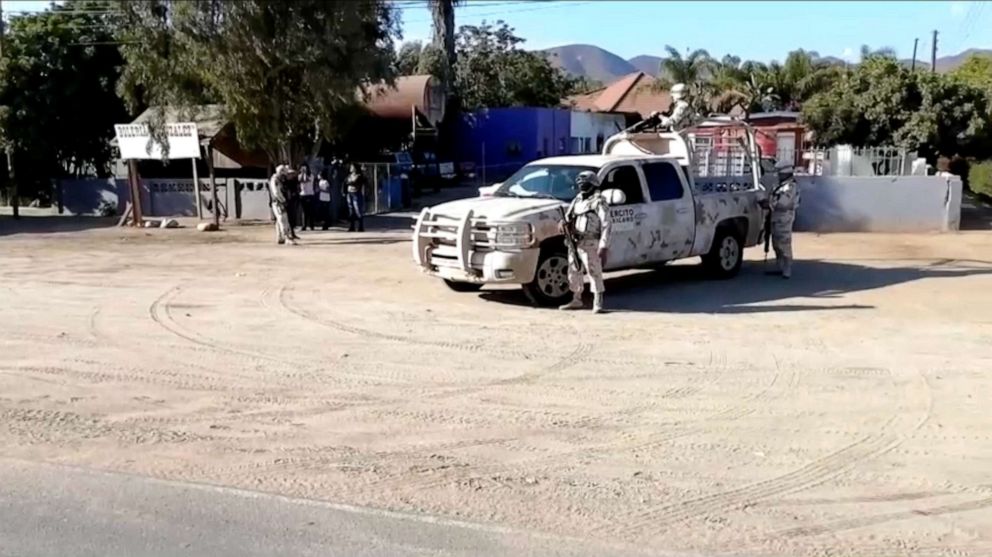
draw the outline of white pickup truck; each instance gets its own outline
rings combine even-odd
[[[715,277],[732,278],[741,268],[744,248],[757,245],[762,231],[764,190],[760,184],[760,156],[752,128],[743,123],[729,120],[709,120],[681,132],[650,130],[635,126],[606,140],[601,154],[547,158],[531,162],[500,184],[480,189],[481,197],[454,201],[423,209],[415,224],[413,236],[413,259],[424,272],[440,278],[455,291],[476,291],[486,284],[520,284],[533,303],[548,306],[562,303],[570,297],[567,280],[567,250],[557,227],[560,211],[576,194],[574,181],[577,174],[590,169],[599,175],[612,219],[612,235],[606,271],[652,266],[679,259],[699,256]]]

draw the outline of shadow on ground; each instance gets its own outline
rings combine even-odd
[[[701,265],[676,265],[656,270],[631,273],[606,279],[606,298],[608,310],[616,312],[648,312],[738,314],[805,311],[859,310],[875,308],[869,305],[844,303],[845,294],[869,290],[930,278],[952,278],[976,275],[992,275],[992,261],[928,260],[914,266],[880,268],[853,263],[816,260],[796,261],[791,281],[764,274],[766,267],[760,263],[747,263],[737,278],[727,281],[708,280]],[[480,298],[493,302],[524,306],[531,305],[520,290],[494,290],[481,293]]]
[[[962,202],[960,228],[963,231],[986,230],[992,230],[992,205],[989,204],[987,197],[980,196],[966,191],[963,197]]]
[[[117,224],[119,217],[83,217],[61,216],[22,216],[19,220],[9,216],[0,216],[0,236],[6,236],[18,234],[45,233],[65,233],[102,228],[108,228],[113,227]]]

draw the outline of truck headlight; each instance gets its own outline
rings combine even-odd
[[[492,230],[492,234],[497,248],[522,248],[529,247],[533,242],[533,227],[528,223],[507,223],[496,225]]]

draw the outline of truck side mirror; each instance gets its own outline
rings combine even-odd
[[[626,195],[622,190],[618,189],[607,189],[602,192],[602,195],[608,204],[612,206],[615,205],[623,205],[626,201]]]

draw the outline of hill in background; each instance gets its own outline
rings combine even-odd
[[[657,76],[663,57],[649,55],[640,55],[627,60],[609,51],[594,45],[584,44],[572,44],[552,48],[541,51],[550,57],[553,64],[576,76],[582,76],[604,84],[608,84],[628,74],[640,71],[652,76]],[[961,65],[970,54],[983,54],[992,55],[992,50],[982,49],[968,49],[961,53],[938,58],[936,66],[938,72],[947,72]],[[844,60],[831,56],[818,57],[830,63],[843,64]],[[929,60],[917,60],[917,68],[930,68]],[[901,60],[907,66],[911,65],[911,60]]]

